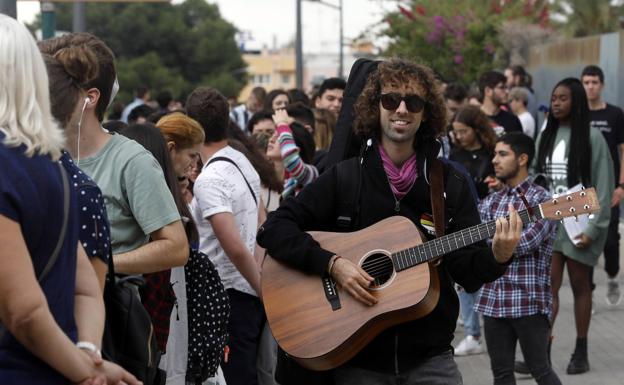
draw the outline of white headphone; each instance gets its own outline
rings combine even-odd
[[[88,97],[84,98],[84,103],[81,112],[80,118],[78,124],[77,148],[76,161],[77,165],[79,166],[80,156],[80,142],[81,126],[84,113],[85,110],[87,105],[92,100]]]

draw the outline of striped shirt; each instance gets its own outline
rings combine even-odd
[[[285,169],[286,177],[284,183],[284,189],[282,193],[282,197],[286,197],[291,195],[295,195],[297,191],[317,178],[319,174],[315,166],[304,163],[299,154],[299,149],[296,144],[290,127],[286,124],[282,124],[277,127],[278,138],[278,142],[282,159]]]
[[[550,318],[552,314],[552,300],[550,280],[550,261],[556,230],[554,223],[546,220],[541,220],[524,226],[521,238],[514,252],[514,258],[504,275],[493,282],[485,284],[479,292],[475,304],[475,310],[486,316],[497,318],[515,318],[537,314],[545,314]],[[486,222],[507,215],[509,202],[518,210],[526,209],[516,190],[507,187],[502,190],[491,194],[481,201],[479,205],[479,210],[482,221]],[[549,199],[550,195],[548,191],[537,185],[528,178],[517,186],[523,191],[529,204],[533,207]]]

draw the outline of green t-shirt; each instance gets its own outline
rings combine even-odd
[[[180,217],[171,193],[166,184],[161,167],[151,154],[140,144],[121,135],[113,135],[106,145],[95,156],[79,160],[79,167],[97,183],[104,195],[108,217],[110,224],[113,253],[118,254],[134,250],[147,243],[149,238],[149,234],[163,227],[180,219]]]

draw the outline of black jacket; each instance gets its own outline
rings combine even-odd
[[[440,300],[432,312],[424,318],[399,325],[385,330],[347,364],[389,373],[401,372],[418,364],[419,360],[450,350],[458,313],[458,300],[453,284],[454,280],[470,292],[478,290],[483,283],[492,281],[504,274],[506,266],[497,263],[490,248],[483,241],[445,255],[438,269],[440,280]],[[333,253],[322,249],[304,230],[336,231],[337,209],[341,191],[337,178],[336,167],[332,167],[301,191],[297,197],[285,200],[280,208],[270,215],[258,234],[258,242],[273,257],[303,271],[323,275]],[[395,201],[375,142],[364,156],[360,202],[360,214],[354,230],[366,227],[395,214]],[[444,164],[446,234],[480,223],[480,219],[466,178],[448,164]],[[420,152],[418,158],[418,177],[413,187],[401,201],[399,214],[412,220],[427,237],[433,238],[420,224],[422,214],[431,214],[429,187],[425,174],[426,162]]]

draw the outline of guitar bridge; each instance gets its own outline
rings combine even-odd
[[[340,299],[338,294],[334,280],[330,276],[322,277],[322,282],[325,295],[332,308],[333,311],[339,310],[341,307]]]

